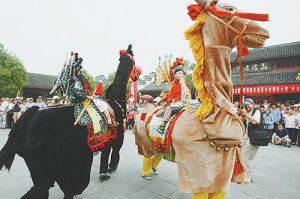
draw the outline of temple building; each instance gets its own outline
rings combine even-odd
[[[259,49],[253,49],[248,56],[242,58],[242,64],[244,80],[243,90],[246,98],[250,97],[257,102],[267,100],[274,103],[283,102],[298,103],[300,99],[300,42],[293,42],[284,44],[269,46]],[[238,63],[232,70],[232,79],[234,87],[233,91],[234,97],[234,101],[238,101],[241,90],[241,78]],[[143,94],[149,94],[155,97],[159,95],[161,91],[166,85],[164,84],[158,88],[153,81],[139,91]],[[232,52],[230,58],[231,65],[237,57],[237,52]]]

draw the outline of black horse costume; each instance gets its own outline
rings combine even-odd
[[[31,175],[33,186],[21,199],[48,199],[49,193],[49,189],[54,186],[54,181],[58,184],[65,195],[65,199],[69,199],[76,195],[81,194],[89,184],[91,167],[93,158],[93,154],[88,145],[87,140],[87,128],[79,125],[74,126],[74,106],[60,106],[41,109],[35,106],[27,110],[18,120],[10,132],[9,137],[7,142],[0,152],[0,169],[4,166],[9,170],[13,162],[15,154],[20,155],[25,161]],[[126,86],[128,82],[130,73],[135,68],[130,44],[127,51],[121,55],[117,73],[114,81],[107,91],[106,96],[109,100],[110,105],[114,111],[116,120],[119,124],[117,127],[117,134],[122,136],[111,143],[113,145],[123,139],[123,119],[126,114],[126,105],[124,101],[126,98]],[[116,101],[119,101],[117,105]]]

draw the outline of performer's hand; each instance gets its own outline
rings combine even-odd
[[[87,96],[87,97],[89,100],[93,100],[94,97],[92,96]]]
[[[246,111],[245,109],[240,109],[239,111],[239,115],[240,114],[242,118],[246,118],[246,114],[247,116]]]

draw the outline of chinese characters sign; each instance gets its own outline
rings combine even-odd
[[[261,72],[270,71],[271,71],[271,67],[272,65],[270,61],[266,61],[268,62],[259,62],[261,63],[256,62],[246,63],[242,63],[243,73]],[[237,65],[232,69],[232,73],[235,74],[241,73],[240,72],[240,70],[238,65]]]
[[[243,90],[244,94],[249,95],[271,94],[277,94],[296,93],[300,93],[300,84],[293,84],[291,85],[278,85],[260,86],[247,86],[243,87]],[[239,95],[241,91],[241,87],[234,87],[233,90],[233,95]]]

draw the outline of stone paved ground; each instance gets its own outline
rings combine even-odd
[[[98,181],[99,159],[100,155],[95,155],[91,173],[91,182],[85,191],[81,195],[74,197],[78,199],[191,199],[193,195],[179,193],[178,189],[177,168],[176,164],[164,160],[159,166],[159,175],[153,177],[151,181],[144,180],[140,175],[142,164],[142,157],[138,156],[132,131],[126,131],[124,146],[121,151],[121,158],[118,170],[112,174],[112,178],[108,181],[102,183]],[[293,146],[292,148],[288,148],[281,146],[269,145],[271,146],[261,148],[258,154],[252,163],[254,176],[254,182],[247,185],[240,185],[232,184],[229,191],[226,195],[226,199],[300,199],[300,147]],[[0,171],[0,199],[18,199],[29,190],[32,185],[31,179],[28,171],[22,158],[17,155],[9,174],[6,170]],[[56,184],[50,191],[50,199],[63,199],[63,193]],[[9,130],[0,130],[0,149],[5,144]]]

